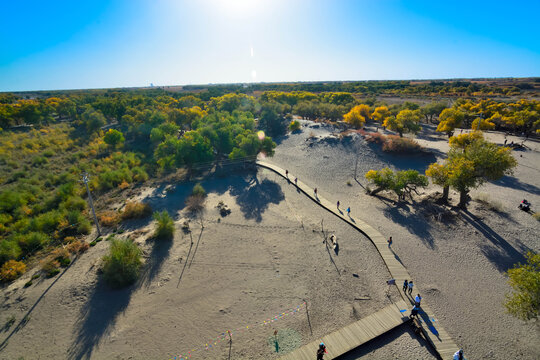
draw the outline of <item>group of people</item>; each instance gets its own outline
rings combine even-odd
[[[317,199],[318,197],[318,189],[316,188],[314,188],[314,194]],[[289,171],[287,170],[285,170],[285,174],[287,179],[289,179]],[[297,187],[298,185],[298,179],[299,178],[295,177],[294,182]],[[349,216],[351,211],[350,207],[347,207],[346,211]],[[340,201],[337,201],[337,207],[339,211],[340,205]]]

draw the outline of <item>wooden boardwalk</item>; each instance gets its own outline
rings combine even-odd
[[[375,246],[385,263],[392,278],[396,280],[396,285],[403,300],[412,304],[415,292],[412,298],[403,292],[401,286],[405,279],[411,280],[412,278],[406,269],[388,245],[386,238],[379,232],[368,224],[360,220],[347,215],[345,209],[337,209],[336,202],[330,202],[320,195],[320,191],[316,196],[313,189],[298,179],[296,186],[294,182],[295,176],[290,173],[287,178],[285,170],[275,165],[265,161],[257,160],[257,165],[270,170],[287,179],[303,193],[316,203],[344,221],[365,235]],[[422,301],[422,310],[420,316],[423,334],[436,350],[442,359],[452,359],[454,353],[459,349],[447,332],[441,326],[429,307]]]
[[[312,342],[297,349],[282,357],[281,360],[312,360],[316,358],[316,352],[319,346],[320,342],[324,342],[327,347],[327,353],[324,358],[326,359],[333,359],[387,332],[411,319],[402,311],[409,308],[403,299],[396,303],[386,307],[379,311],[323,337],[320,340]]]

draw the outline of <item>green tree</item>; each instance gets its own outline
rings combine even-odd
[[[508,271],[509,283],[514,290],[512,294],[508,295],[504,304],[508,312],[519,319],[525,320],[538,319],[540,310],[540,254],[536,254],[532,252],[528,252],[526,256],[527,260],[526,264],[519,264]]]
[[[422,114],[425,118],[426,122],[429,123],[433,121],[434,116],[438,116],[443,110],[447,108],[447,104],[444,102],[432,102],[425,105],[420,109]]]
[[[419,110],[411,110],[407,109],[405,110],[401,110],[395,118],[389,116],[382,125],[391,131],[395,131],[399,133],[400,137],[402,137],[404,133],[410,132],[416,134],[421,130],[421,126],[419,125],[420,115]]]
[[[371,170],[364,176],[378,187],[369,194],[374,195],[383,190],[390,191],[394,191],[398,197],[399,200],[405,200],[407,196],[412,199],[412,192],[418,194],[417,189],[420,187],[425,187],[428,185],[428,181],[426,177],[420,174],[415,170],[404,170],[395,172],[388,168],[385,168],[379,171]]]
[[[451,137],[449,141],[451,149],[449,150],[447,159],[441,168],[437,165],[431,165],[426,174],[434,179],[434,182],[444,187],[449,186],[457,190],[460,194],[460,200],[458,206],[465,208],[469,191],[480,186],[487,181],[493,181],[498,179],[505,175],[512,174],[513,168],[517,165],[517,161],[513,158],[510,148],[500,147],[483,139],[481,132],[476,132],[472,133]]]
[[[103,114],[98,110],[93,109],[90,105],[87,105],[86,111],[82,114],[82,118],[88,133],[92,134],[93,133],[99,131],[100,128],[106,124],[106,120]]]
[[[443,194],[441,200],[446,203],[448,200],[450,183],[449,180],[449,170],[447,164],[443,165],[436,163],[432,163],[428,168],[425,173],[428,177],[432,179],[433,183],[443,187]]]
[[[105,135],[104,138],[104,142],[108,144],[111,148],[115,148],[120,145],[125,141],[125,139],[123,135],[120,131],[113,129],[109,129]]]

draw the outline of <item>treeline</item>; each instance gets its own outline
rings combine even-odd
[[[518,95],[526,91],[530,91],[535,89],[534,83],[539,82],[536,77],[529,82],[508,81],[509,85],[503,86],[494,80],[492,85],[487,81],[482,83],[462,80],[434,81],[422,81],[418,82],[405,80],[401,81],[362,81],[340,82],[288,83],[269,83],[243,84],[209,85],[192,85],[182,87],[187,91],[204,91],[212,92],[215,97],[232,92],[250,93],[255,92],[276,91],[285,92],[302,91],[319,93],[320,92],[344,92],[360,94],[364,96],[385,94],[396,95],[456,96],[509,96]]]

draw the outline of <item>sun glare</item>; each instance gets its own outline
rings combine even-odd
[[[226,14],[233,16],[242,17],[247,17],[255,15],[257,12],[261,11],[263,7],[267,2],[262,0],[215,0],[216,3],[220,5],[221,10]]]

